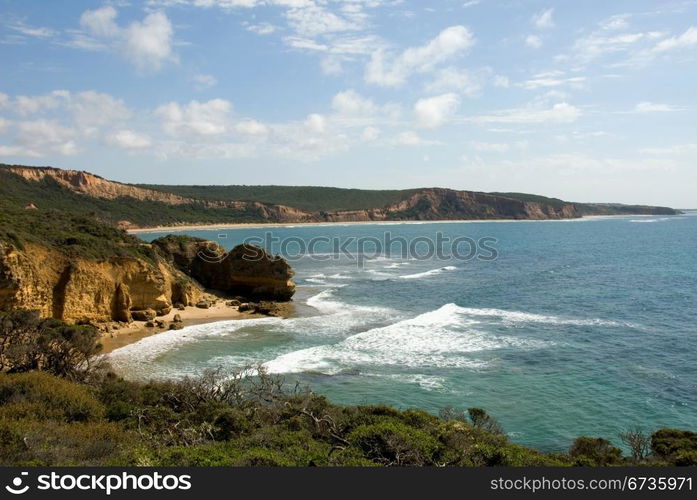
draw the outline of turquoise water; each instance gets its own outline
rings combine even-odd
[[[604,436],[616,440],[617,434],[629,426],[697,428],[697,212],[675,217],[626,217],[574,221],[445,223],[343,226],[313,226],[201,231],[186,233],[218,241],[227,247],[271,230],[274,236],[298,238],[368,236],[381,237],[387,231],[410,240],[440,232],[451,237],[495,238],[496,260],[420,259],[367,255],[362,267],[347,258],[331,259],[331,247],[318,245],[314,255],[292,261],[296,272],[298,316],[290,319],[268,318],[200,325],[153,336],[114,352],[110,358],[116,369],[133,378],[178,377],[214,367],[235,368],[250,362],[264,362],[270,371],[301,381],[339,404],[381,403],[436,411],[447,405],[465,408],[478,405],[496,416],[515,441],[549,450],[563,450],[578,435]],[[139,235],[145,240],[160,236],[154,233]]]

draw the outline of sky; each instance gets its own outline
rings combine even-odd
[[[115,180],[132,183],[321,185],[381,189],[439,186],[467,190],[528,192],[576,201],[656,204],[687,208],[697,206],[697,1],[572,0],[224,0],[66,1],[0,0],[0,162],[84,170]]]

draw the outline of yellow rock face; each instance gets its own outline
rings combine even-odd
[[[136,257],[122,257],[106,260],[70,259],[55,251],[36,245],[28,245],[22,251],[7,243],[0,243],[0,310],[25,309],[38,309],[43,317],[53,317],[71,323],[118,321],[130,321],[130,310],[151,309],[161,311],[171,307],[173,302],[196,303],[203,295],[203,290],[179,271],[164,262],[152,263]]]

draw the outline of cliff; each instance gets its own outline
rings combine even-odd
[[[41,316],[57,318],[69,323],[95,323],[113,321],[131,322],[133,311],[152,309],[158,314],[166,314],[177,301],[186,304],[197,302],[204,294],[203,288],[163,260],[153,261],[135,257],[117,257],[106,259],[72,258],[52,249],[34,244],[26,244],[22,250],[9,243],[0,241],[0,310],[32,309],[40,311]]]
[[[196,276],[190,276],[174,263],[170,254],[162,255],[156,250],[150,253],[152,257],[120,256],[99,259],[69,256],[52,248],[32,243],[23,244],[21,248],[7,241],[0,241],[0,311],[24,309],[39,310],[42,317],[53,317],[69,323],[101,323],[113,321],[131,322],[136,311],[146,311],[150,314],[163,315],[168,313],[175,304],[194,305],[209,292],[231,293],[256,300],[290,300],[296,287],[291,280],[292,271],[284,259],[274,259],[260,249],[253,250],[264,254],[266,259],[250,262],[243,260],[240,252],[232,251],[223,262],[206,264],[200,268],[192,266]]]
[[[293,270],[283,258],[273,256],[261,248],[246,244],[239,245],[228,252],[218,244],[198,238],[170,235],[153,241],[152,244],[177,268],[208,288],[221,291],[227,294],[245,297],[254,300],[264,300],[287,301],[291,299],[295,291],[295,285],[292,280]]]
[[[543,220],[581,217],[585,215],[650,214],[679,214],[671,208],[633,205],[574,203],[552,198],[522,193],[487,193],[439,188],[382,191],[304,186],[142,186],[119,183],[86,172],[53,168],[0,165],[0,206],[3,198],[12,199],[16,205],[36,210],[57,209],[83,215],[88,214],[124,229],[144,227],[218,223],[263,223],[334,222],[410,220],[523,219]]]

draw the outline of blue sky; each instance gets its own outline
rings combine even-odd
[[[169,0],[86,2],[0,0],[0,162],[82,169],[119,181],[194,184],[291,184],[373,188],[446,187],[475,190],[532,192],[577,201],[610,201],[697,207],[697,0],[631,1],[444,0],[431,2],[400,0]]]

